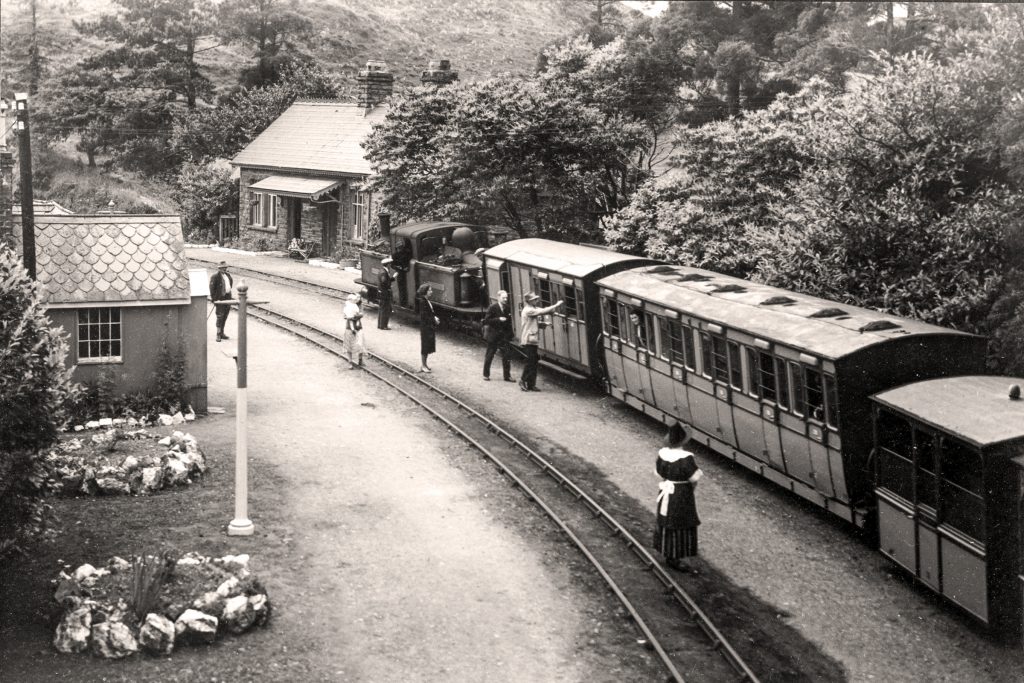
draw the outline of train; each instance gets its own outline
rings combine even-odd
[[[469,271],[454,272],[435,290],[436,305],[462,315],[481,315],[501,290],[508,291],[513,310],[521,310],[526,292],[537,292],[543,307],[564,300],[541,331],[541,359],[574,375],[598,379],[610,395],[665,424],[680,422],[691,428],[696,441],[862,530],[901,571],[994,632],[1020,640],[1024,609],[1024,401],[1020,401],[1021,378],[993,376],[985,371],[986,340],[978,336],[712,272],[593,247],[533,238],[510,238],[476,248],[470,295],[454,281]],[[395,231],[399,237],[432,234],[425,224]],[[435,270],[425,269],[411,278],[436,284]],[[364,261],[364,282],[373,283]],[[521,320],[513,315],[517,335]]]

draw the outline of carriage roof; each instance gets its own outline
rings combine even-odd
[[[696,268],[681,266],[660,265],[629,270],[608,276],[598,281],[599,285],[635,298],[654,302],[670,309],[687,312],[706,320],[803,350],[825,358],[836,359],[873,345],[914,336],[975,337],[968,334],[918,321],[794,292]]]
[[[999,376],[980,376],[974,375],[942,378],[916,382],[878,393],[873,398],[877,403],[902,411],[944,432],[960,438],[978,447],[984,447],[1024,438],[1024,400],[1011,400],[1008,395],[1011,384],[1024,385],[1024,379]]]
[[[500,258],[520,264],[579,277],[583,277],[614,264],[633,264],[638,265],[658,263],[652,259],[623,254],[605,249],[536,238],[528,238],[503,243],[487,250],[484,255],[489,258]]]

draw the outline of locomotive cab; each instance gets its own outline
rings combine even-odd
[[[960,376],[917,382],[882,392],[873,396],[875,483],[880,551],[920,582],[995,630],[1017,636],[1021,635],[1022,577],[1021,521],[1024,480],[1024,402],[1010,398],[1006,389],[1020,379],[988,376]]]

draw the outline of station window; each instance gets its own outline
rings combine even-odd
[[[760,352],[758,355],[758,371],[759,393],[761,398],[765,400],[777,401],[775,362],[774,358],[770,353]]]
[[[122,334],[120,308],[93,308],[91,309],[79,310],[77,328],[78,363],[88,363],[120,362],[122,358]]]
[[[277,221],[277,195],[259,192],[256,192],[252,194],[252,200],[250,204],[250,224],[259,227],[276,227]]]
[[[805,414],[813,419],[823,422],[825,421],[825,404],[823,386],[822,373],[816,369],[804,366],[804,378],[806,407]]]
[[[620,322],[618,312],[618,306],[617,302],[611,299],[602,299],[603,308],[605,319],[605,327],[609,335],[615,337],[621,337]]]
[[[774,358],[775,368],[775,375],[778,392],[777,401],[780,407],[788,410],[790,406],[790,394],[786,368],[786,361],[780,358]]]
[[[914,457],[917,470],[917,503],[929,506],[934,509],[937,507],[937,482],[935,460],[935,439],[931,433],[917,429],[914,429]]]
[[[941,474],[940,491],[940,521],[950,525],[978,540],[984,542],[983,463],[979,453],[956,441],[942,438],[940,449],[940,470]]]
[[[791,392],[792,399],[791,404],[792,411],[798,415],[805,415],[806,399],[806,394],[804,381],[803,368],[800,364],[789,362],[789,369]]]
[[[729,372],[729,381],[731,386],[736,389],[742,391],[743,387],[743,377],[740,346],[737,342],[731,341],[727,341],[727,349]]]
[[[838,430],[839,426],[838,396],[836,378],[832,375],[824,374],[824,382],[826,405],[826,422],[829,427]]]
[[[912,436],[910,425],[906,420],[887,411],[880,410],[876,426],[877,433],[879,472],[879,484],[910,501],[914,499],[913,490]]]

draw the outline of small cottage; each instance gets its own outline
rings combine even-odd
[[[369,61],[357,76],[357,103],[333,101],[297,101],[231,161],[240,173],[239,238],[246,247],[284,249],[296,238],[311,246],[322,256],[338,256],[346,244],[356,247],[364,244],[375,213],[375,198],[365,189],[365,182],[372,172],[361,145],[375,123],[382,121],[387,111],[387,101],[393,91],[394,78],[384,61]],[[422,78],[424,84],[444,85],[458,78],[447,60],[432,61]]]
[[[145,391],[151,387],[158,372],[161,348],[184,353],[187,400],[196,412],[207,411],[207,346],[206,323],[208,287],[205,270],[188,271],[179,215],[105,215],[41,215],[35,217],[37,278],[43,288],[47,313],[55,325],[62,327],[69,339],[68,364],[75,364],[74,381],[85,383],[96,381],[105,371],[112,376],[118,394]]]

